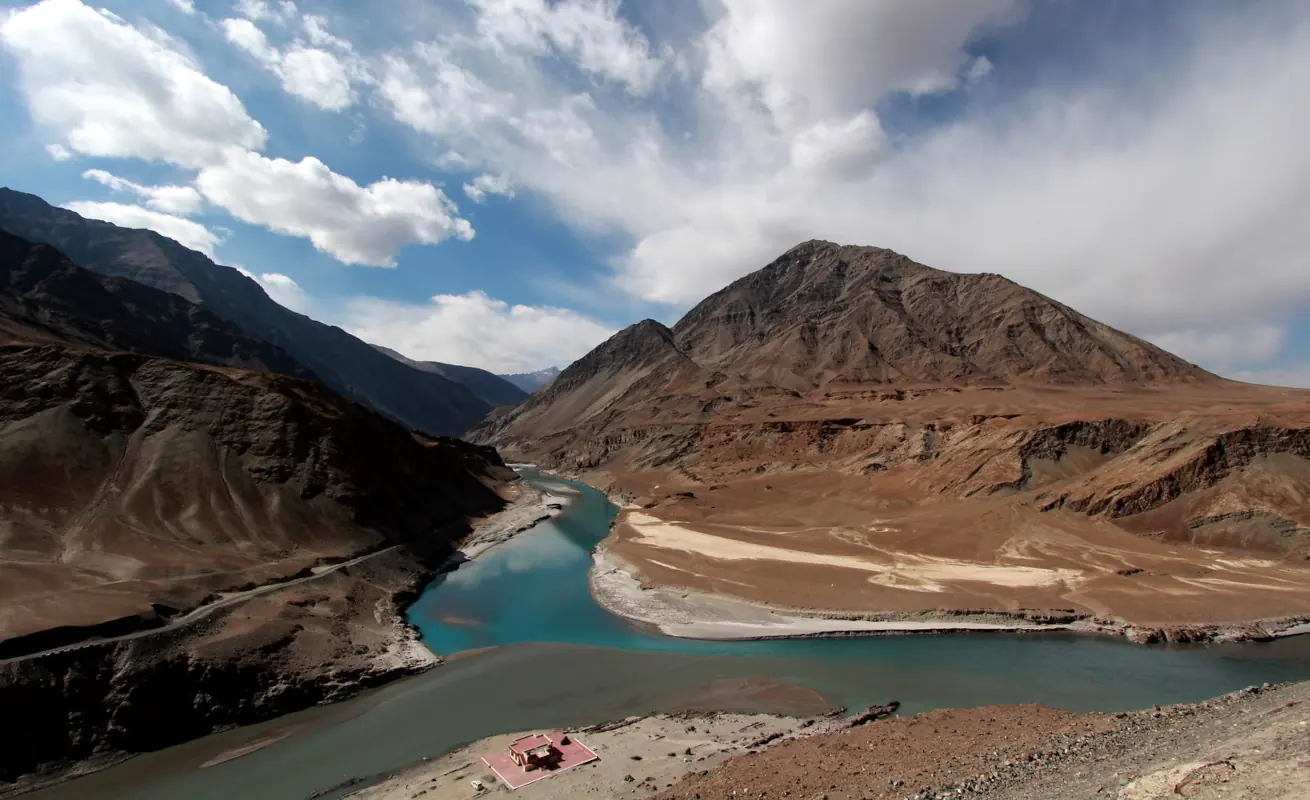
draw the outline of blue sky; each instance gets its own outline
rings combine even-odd
[[[1310,238],[1302,232],[1310,203],[1310,108],[1302,101],[1310,72],[1310,6],[1296,2],[1000,0],[668,0],[395,0],[380,4],[269,0],[48,0],[38,3],[0,1],[0,111],[9,122],[0,133],[0,183],[117,223],[157,229],[255,276],[278,302],[413,356],[514,372],[569,363],[617,328],[648,316],[671,323],[697,300],[807,237],[890,247],[941,269],[998,272],[1232,377],[1310,386]]]

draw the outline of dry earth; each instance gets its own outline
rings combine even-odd
[[[881,721],[839,733],[786,741],[759,754],[738,757],[711,773],[694,775],[657,796],[660,800],[725,800],[729,798],[930,799],[983,796],[997,800],[1043,800],[1102,797],[1123,800],[1158,800],[1182,797],[1202,798],[1299,799],[1310,795],[1310,683],[1241,691],[1203,703],[1113,715],[1068,713],[1036,706],[953,709]]]

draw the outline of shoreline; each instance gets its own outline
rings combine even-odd
[[[1213,643],[1263,641],[1310,633],[1310,614],[1236,623],[1184,623],[1169,625],[1143,625],[1076,612],[1032,610],[1020,612],[950,609],[916,612],[859,612],[788,608],[690,588],[643,583],[633,565],[607,548],[608,537],[593,552],[593,563],[588,575],[591,594],[599,606],[635,625],[677,638],[731,641],[900,635],[939,635],[965,633],[1001,633],[1008,634],[1063,633],[1120,637],[1137,644],[1166,643]]]

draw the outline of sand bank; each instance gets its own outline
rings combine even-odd
[[[651,626],[668,636],[705,639],[745,639],[890,633],[922,633],[958,631],[1029,632],[1069,629],[1070,625],[1017,622],[1000,615],[993,617],[933,617],[929,615],[869,615],[864,619],[828,613],[776,608],[725,595],[680,588],[647,585],[637,578],[635,567],[602,547],[596,551],[590,577],[592,592],[598,603],[613,613],[638,623]]]

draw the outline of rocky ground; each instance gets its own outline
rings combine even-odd
[[[744,751],[754,742],[794,731],[801,720],[770,715],[717,714],[708,716],[675,715],[634,718],[570,732],[600,756],[600,760],[558,774],[516,790],[513,796],[533,800],[568,800],[575,797],[647,796],[659,788],[667,788],[692,770],[711,768]],[[478,779],[495,794],[510,793],[480,759],[481,755],[503,752],[522,732],[482,740],[350,796],[359,800],[456,800],[478,795],[471,782]]]
[[[1272,687],[1252,688],[1201,703],[1119,714],[1075,714],[1034,706],[944,710],[884,721],[837,733],[786,741],[767,751],[734,758],[717,770],[693,775],[657,796],[661,800],[717,800],[721,798],[911,798],[920,799],[977,796],[1006,800],[1106,797],[1133,800],[1180,797],[1215,798],[1302,798],[1310,795],[1310,682]]]

